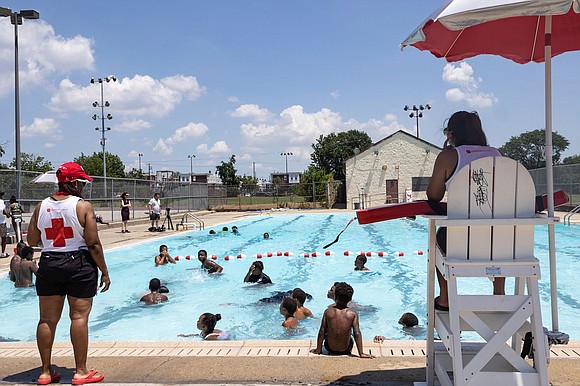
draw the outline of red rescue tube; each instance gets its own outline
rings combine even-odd
[[[400,203],[360,210],[356,211],[357,220],[361,225],[366,224],[411,216],[426,215],[433,215],[437,214],[427,201],[416,201],[414,202]],[[569,202],[569,198],[563,190],[554,191],[554,206],[562,205]],[[540,195],[536,197],[536,206],[535,210],[538,212],[546,210],[547,204],[547,195]],[[447,206],[447,202],[438,202],[444,214],[446,213]]]

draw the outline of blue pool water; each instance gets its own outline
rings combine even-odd
[[[419,218],[415,221],[397,220],[360,226],[355,222],[341,235],[340,241],[329,248],[335,254],[304,258],[302,253],[323,252],[322,246],[332,241],[352,217],[352,213],[328,214],[285,214],[261,215],[214,227],[219,235],[208,235],[209,230],[182,232],[153,241],[107,251],[106,256],[112,281],[111,290],[96,297],[90,319],[90,341],[122,341],[179,340],[177,334],[198,332],[195,327],[198,316],[204,312],[220,313],[222,317],[216,328],[228,331],[233,339],[315,339],[323,311],[331,302],[325,295],[334,281],[346,281],[354,287],[354,300],[367,308],[360,311],[360,322],[364,340],[379,334],[395,339],[424,339],[424,332],[421,328],[409,333],[401,330],[396,321],[403,312],[414,312],[425,323],[427,220]],[[580,292],[575,284],[580,273],[578,252],[580,245],[577,226],[556,225],[559,269],[558,276],[560,330],[570,334],[571,339],[580,339],[580,327],[575,323],[580,305]],[[0,279],[0,338],[6,340],[34,341],[38,314],[37,298],[33,289],[15,289],[6,276]],[[302,322],[295,331],[286,331],[281,325],[283,319],[276,304],[261,304],[257,301],[277,291],[286,291],[299,286],[314,297],[305,304],[317,317]],[[536,253],[542,261],[542,279],[540,283],[544,325],[550,327],[547,232],[545,227],[538,227],[536,235]],[[244,284],[243,278],[256,255],[277,252],[292,252],[293,256],[262,257],[266,272],[272,279],[274,285],[256,286]],[[147,290],[149,280],[156,276],[170,289],[169,302],[154,306],[141,305],[138,300]],[[198,249],[206,249],[225,270],[222,275],[208,275],[201,271],[196,257]],[[385,258],[374,255],[368,258],[369,272],[353,271],[355,255],[344,256],[345,251],[385,251]],[[154,258],[161,243],[168,244],[171,256],[181,256],[176,265],[154,267]],[[66,308],[57,331],[56,341],[69,341],[69,322]],[[220,233],[222,225],[239,227],[240,235]],[[224,255],[246,255],[240,259],[224,260]],[[486,278],[471,287],[491,286]],[[261,235],[268,231],[272,237],[266,241]],[[394,256],[397,251],[403,252],[405,256]],[[412,251],[424,251],[423,256]]]

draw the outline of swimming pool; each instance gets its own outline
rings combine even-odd
[[[153,241],[108,251],[106,256],[113,283],[109,292],[96,296],[90,322],[90,341],[144,341],[179,340],[178,333],[198,333],[195,327],[198,316],[204,312],[221,313],[222,319],[215,327],[228,331],[233,339],[316,339],[322,312],[331,302],[325,295],[334,281],[346,281],[355,289],[354,300],[367,308],[360,311],[360,322],[364,340],[379,334],[395,339],[425,339],[422,328],[410,333],[401,330],[396,321],[403,312],[413,312],[425,323],[426,256],[413,253],[427,250],[427,220],[419,218],[415,221],[397,220],[360,226],[355,221],[342,235],[339,242],[329,248],[334,254],[324,255],[321,247],[334,239],[352,216],[352,212],[326,214],[265,214],[222,225],[239,227],[240,235],[219,232],[222,226],[214,227],[218,235],[208,235],[209,230],[184,232]],[[556,228],[559,268],[560,330],[570,334],[571,339],[580,339],[580,328],[575,325],[580,293],[577,287],[579,248],[578,227],[558,224]],[[0,336],[5,340],[34,341],[38,314],[37,298],[33,289],[15,289],[7,278],[3,277],[0,284]],[[305,304],[317,317],[302,322],[295,331],[287,331],[281,326],[283,319],[276,304],[262,304],[257,301],[277,291],[286,291],[299,286],[314,297]],[[537,227],[536,251],[542,262],[543,278],[539,284],[545,326],[550,326],[547,232],[545,227]],[[146,292],[149,280],[157,276],[170,290],[168,303],[154,306],[141,305],[138,300]],[[266,272],[272,279],[274,285],[256,286],[244,284],[243,279],[256,254],[262,254]],[[198,249],[206,249],[225,270],[222,275],[208,275],[201,271],[196,257]],[[355,255],[344,256],[345,251],[385,252],[383,256],[373,255],[367,258],[370,272],[353,271]],[[177,264],[155,267],[154,258],[161,243],[169,245],[170,255],[181,257]],[[67,309],[55,336],[57,341],[69,341]],[[491,286],[485,278],[473,286]],[[292,252],[291,256],[276,256],[276,252]],[[316,257],[302,257],[314,251],[320,252]],[[266,240],[261,236],[267,231],[272,238]],[[231,260],[223,260],[226,255],[233,256]],[[267,257],[269,251],[275,256]]]

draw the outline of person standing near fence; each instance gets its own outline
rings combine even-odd
[[[0,258],[4,258],[10,256],[6,251],[7,237],[7,233],[6,218],[9,214],[7,210],[4,202],[3,197],[5,193],[0,190],[0,233],[1,247],[2,251],[0,257]]]
[[[147,204],[149,212],[149,216],[151,221],[151,227],[148,229],[151,231],[156,231],[158,228],[158,222],[160,218],[161,208],[160,197],[159,193],[154,193],[153,197]]]
[[[64,307],[65,295],[68,302],[71,322],[70,335],[73,348],[76,370],[71,382],[74,385],[98,382],[104,379],[104,374],[87,368],[88,344],[88,322],[93,300],[99,287],[103,293],[109,289],[110,279],[97,229],[94,209],[91,203],[83,200],[82,192],[86,183],[92,180],[78,163],[68,162],[59,167],[56,173],[58,181],[58,192],[47,198],[37,205],[31,218],[28,230],[28,241],[31,246],[43,244],[36,281],[36,290],[39,300],[40,317],[36,333],[37,344],[42,364],[41,374],[37,380],[37,384],[59,383],[61,377],[52,367],[51,362],[52,350],[56,329]],[[102,272],[98,286],[98,270]]]
[[[130,208],[131,204],[129,199],[128,198],[128,192],[123,192],[120,197],[121,197],[121,209],[122,229],[121,233],[130,233],[130,232],[127,228],[127,223],[130,217]]]

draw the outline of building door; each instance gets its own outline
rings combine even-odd
[[[391,180],[386,180],[386,203],[399,203],[398,196],[398,180],[394,179],[389,179]]]

